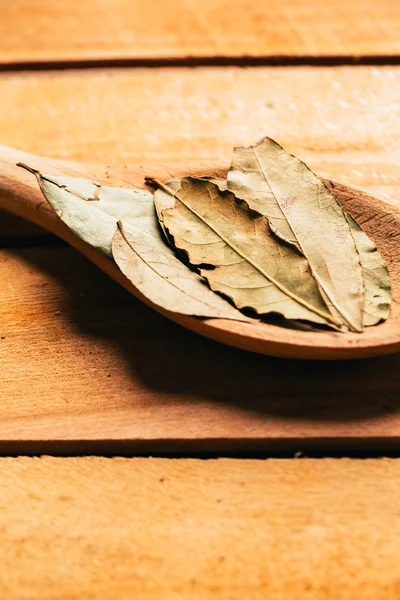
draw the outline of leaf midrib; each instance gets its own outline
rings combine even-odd
[[[166,281],[173,287],[181,293],[202,304],[206,306],[212,310],[218,310],[210,304],[188,293],[177,286],[169,279],[166,278],[161,275],[157,271],[149,262],[145,260],[129,241],[126,235],[122,221],[117,221],[117,227],[121,234],[124,240],[132,251],[138,256],[140,260],[152,270],[157,276]],[[150,235],[142,232],[133,226],[132,227],[141,233],[152,239]],[[161,253],[163,251],[160,249]]]
[[[345,315],[342,308],[338,304],[336,300],[332,298],[330,293],[325,289],[325,285],[321,281],[319,275],[315,272],[307,255],[304,250],[302,245],[291,225],[290,221],[287,216],[286,213],[280,203],[276,194],[258,157],[255,147],[251,147],[260,169],[272,193],[290,228],[302,254],[306,258],[309,263],[312,273],[318,284],[322,289],[334,307],[352,329],[358,332],[363,330],[353,323],[352,319]],[[288,240],[289,243],[292,243]]]
[[[230,247],[247,262],[250,264],[267,279],[281,290],[285,294],[306,308],[330,322],[339,325],[337,321],[333,316],[318,309],[288,290],[271,276],[269,275],[260,267],[235,246],[233,242],[232,242],[222,234],[201,215],[193,208],[189,206],[177,195],[179,192],[174,193],[169,189],[169,193],[176,198],[197,217],[209,227],[215,233]],[[209,184],[205,183],[206,188]],[[207,189],[207,190],[211,198],[208,188]]]

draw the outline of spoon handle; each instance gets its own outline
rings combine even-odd
[[[46,201],[41,192],[35,175],[20,167],[17,163],[23,163],[39,171],[56,175],[82,176],[83,165],[35,156],[12,148],[0,145],[0,211],[4,211],[26,219],[55,234],[74,245],[75,236],[69,232]],[[92,166],[88,165],[89,177],[91,176]]]
[[[21,162],[44,173],[58,175],[67,175],[75,177],[84,177],[104,183],[109,183],[105,178],[105,172],[111,167],[67,162],[34,156],[0,145],[0,211],[5,211],[29,220],[55,234],[73,246],[117,282],[140,300],[162,314],[182,325],[200,333],[214,329],[200,320],[176,313],[172,313],[152,304],[122,273],[112,260],[76,236],[59,218],[44,198],[37,182],[36,176],[25,169],[18,167],[17,163]],[[143,187],[143,167],[137,166],[132,168],[112,167],[112,185],[122,186]],[[175,175],[174,170],[150,166],[148,171],[164,178]],[[219,340],[218,329],[214,337]]]
[[[37,183],[36,176],[16,165],[21,162],[45,174],[79,177],[100,182],[104,185],[111,185],[116,187],[145,188],[144,175],[150,175],[163,180],[190,174],[194,176],[208,174],[218,178],[226,175],[226,168],[217,168],[213,165],[205,162],[191,163],[186,161],[182,164],[168,165],[154,165],[150,164],[142,165],[114,165],[110,166],[50,159],[22,152],[9,147],[0,145],[0,209],[24,218],[66,239],[66,230],[54,212],[44,199]],[[74,245],[69,236],[67,240]]]
[[[24,169],[17,166],[18,162],[23,162],[34,168],[45,172],[50,170],[54,174],[63,173],[62,162],[47,159],[28,154],[5,146],[0,146],[0,210],[8,212],[28,220],[65,239],[65,233],[57,216],[45,200],[40,190],[35,176]]]
[[[44,158],[22,152],[0,145],[0,211],[5,211],[29,220],[61,238],[73,246],[114,279],[132,292],[137,293],[112,261],[76,236],[58,217],[55,212],[44,198],[40,189],[35,175],[17,165],[17,163],[22,162],[42,172],[60,175],[82,176],[82,165]],[[92,173],[89,165],[89,178]]]
[[[56,235],[78,250],[108,275],[142,301],[153,306],[132,284],[122,273],[113,261],[75,235],[61,220],[45,199],[40,189],[35,174],[17,165],[21,162],[28,166],[43,173],[57,175],[66,175],[74,177],[82,177],[110,185],[106,177],[110,170],[112,184],[123,187],[144,187],[143,167],[137,166],[128,169],[124,167],[108,167],[100,165],[77,163],[39,157],[0,145],[0,211],[5,211],[28,220]],[[149,172],[154,172],[164,178],[168,174],[164,168],[149,166]],[[180,315],[174,315],[174,320],[183,324],[190,318]],[[153,307],[164,315],[169,312]]]

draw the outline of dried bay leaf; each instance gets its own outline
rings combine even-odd
[[[365,233],[353,217],[344,211],[344,213],[349,223],[351,232],[359,254],[364,283],[364,296],[363,323],[364,327],[375,325],[389,316],[391,297],[391,287],[389,274],[384,260],[382,256],[374,243]],[[227,181],[223,179],[213,178],[205,178],[219,186],[219,190],[223,191],[227,189]],[[175,181],[175,187],[178,185]]]
[[[247,322],[249,320],[220,296],[212,292],[201,277],[189,269],[176,258],[172,249],[165,243],[157,221],[152,194],[148,191],[108,187],[80,178],[48,176],[24,165],[20,165],[31,171],[37,176],[40,187],[46,199],[59,216],[75,234],[94,247],[108,255],[113,256],[121,270],[145,296],[155,304],[171,311],[194,316],[231,319]],[[124,228],[117,225],[124,219]]]
[[[44,174],[25,165],[20,164],[36,175],[40,187],[44,196],[62,221],[79,237],[108,256],[112,255],[111,246],[112,239],[117,227],[117,221],[121,219],[148,233],[160,244],[164,244],[157,221],[152,194],[145,190],[138,190],[103,186],[85,179],[65,176],[59,177]]]
[[[230,299],[239,308],[252,308],[257,314],[278,313],[287,318],[332,326],[336,329],[362,331],[362,326],[374,325],[388,317],[390,306],[390,279],[384,260],[375,246],[353,218],[345,212],[325,185],[305,164],[287,153],[272,140],[267,138],[251,148],[236,148],[227,180],[187,177],[158,185],[154,198],[148,191],[104,186],[82,178],[49,176],[21,164],[36,175],[43,194],[59,216],[76,235],[115,260],[121,270],[151,303],[172,312],[201,317],[250,321],[217,292]],[[357,320],[357,310],[361,305],[361,329]],[[347,290],[351,268],[355,275]],[[197,272],[188,269],[186,256]]]
[[[266,219],[250,210],[244,202],[238,202],[231,192],[221,192],[216,184],[205,179],[188,178],[181,179],[180,190],[153,181],[164,193],[155,195],[158,215],[162,215],[163,225],[172,237],[177,248],[186,252],[191,264],[201,268],[201,274],[207,279],[211,288],[231,298],[238,308],[253,308],[258,314],[277,313],[289,319],[301,319],[324,324],[333,323],[338,324],[330,313],[321,295],[317,284],[310,271],[308,262],[298,251],[287,244],[283,244],[271,234]],[[208,264],[216,268],[202,268]]]
[[[373,242],[364,232],[357,222],[347,213],[345,213],[359,254],[363,274],[365,294],[364,300],[363,323],[365,327],[374,325],[384,320],[389,316],[391,297],[391,292],[390,277],[384,259]]]
[[[265,138],[255,145],[248,148],[235,148],[232,162],[228,177],[228,188],[239,198],[245,200],[250,207],[267,217],[271,228],[281,239],[294,246],[308,259],[313,273],[326,299],[342,317],[352,330],[360,332],[363,328],[364,291],[363,276],[359,257],[349,224],[339,203],[321,180],[301,161],[288,153],[278,144],[269,138]]]
[[[149,235],[120,221],[112,242],[112,251],[114,259],[122,272],[135,286],[140,292],[154,304],[164,309],[177,313],[194,316],[245,321],[249,320],[220,296],[209,289],[203,278],[184,265],[167,245],[160,246],[153,243]]]

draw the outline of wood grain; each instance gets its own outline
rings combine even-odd
[[[1,143],[43,156],[103,163],[160,164],[190,161],[229,163],[233,146],[253,143],[268,134],[307,162],[320,174],[362,188],[376,196],[397,202],[400,177],[400,105],[399,101],[400,67],[370,68],[231,68],[91,70],[0,75],[0,121]]]
[[[149,600],[164,599],[228,600],[243,598],[250,600],[301,598],[312,600],[396,600],[400,594],[398,563],[400,527],[399,521],[400,463],[395,460],[305,460],[289,461],[217,460],[213,461],[85,458],[58,459],[46,458],[1,459],[0,464],[0,526],[2,534],[0,570],[0,594],[8,600],[53,599],[74,600],[133,599]]]
[[[87,0],[78,3],[71,0],[14,0],[2,3],[0,15],[0,62],[4,64],[14,63],[118,59],[149,59],[197,57],[234,57],[251,56],[260,57],[399,56],[400,7],[397,0],[359,0],[355,2],[336,0],[331,2],[286,0],[271,0],[257,3],[250,0],[238,0],[229,3],[225,0],[163,0],[159,3],[143,0]]]
[[[11,74],[0,74],[0,126],[2,143],[47,156],[88,161],[138,164],[142,162],[163,164],[190,159],[200,163],[229,162],[233,145],[253,142],[267,134],[277,139],[289,150],[300,156],[321,174],[360,187],[385,200],[398,203],[400,172],[400,113],[397,91],[400,81],[400,68],[296,68],[231,68],[171,69],[156,70],[140,69]],[[2,215],[0,221],[0,246],[37,241],[38,232]]]
[[[1,453],[164,452],[285,451],[312,450],[322,452],[334,450],[350,451],[355,449],[387,451],[400,448],[399,381],[400,355],[370,360],[328,363],[280,360],[251,354],[211,342],[168,321],[139,302],[72,249],[64,245],[51,248],[2,249],[0,256],[0,367],[2,378],[0,389],[0,449]]]
[[[148,310],[67,247],[2,251],[1,267],[1,324],[6,340],[0,340],[1,373],[5,373],[0,389],[2,451],[23,447],[43,451],[47,448],[61,452],[124,449],[194,451],[261,449],[347,448],[391,448],[399,446],[398,357],[344,364],[317,366],[256,357],[211,343],[185,331]],[[170,163],[189,157],[200,164],[228,161],[233,144],[253,142],[264,134],[272,135],[322,173],[352,182],[397,203],[400,156],[397,148],[400,131],[397,96],[399,68],[232,69],[134,70],[1,75],[0,82],[0,126],[4,142],[35,152],[66,158],[93,160]]]
[[[47,447],[61,452],[124,448],[162,450],[271,449],[283,445],[285,449],[340,447],[393,448],[399,443],[397,356],[358,363],[314,366],[255,357],[200,339],[150,312],[71,250],[59,246],[52,249],[4,250],[2,262],[1,322],[6,339],[1,341],[1,372],[5,374],[0,390],[3,414],[0,433],[3,452],[24,442],[42,452]],[[170,163],[186,160],[215,162],[228,161],[233,144],[251,142],[269,133],[323,174],[357,185],[397,203],[400,156],[397,148],[400,131],[397,89],[400,78],[399,68],[231,69],[134,70],[24,74],[3,74],[0,80],[0,126],[4,142],[50,156],[91,160]]]

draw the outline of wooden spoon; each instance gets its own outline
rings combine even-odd
[[[16,166],[17,162],[23,162],[47,174],[82,177],[108,185],[140,188],[145,187],[144,176],[148,175],[163,180],[184,175],[225,177],[227,168],[203,163],[194,165],[190,163],[172,166],[137,165],[133,167],[121,166],[106,166],[68,162],[43,158],[23,153],[10,148],[0,146],[0,209],[4,210],[34,222],[68,242],[134,295],[165,316],[189,329],[223,343],[260,353],[282,357],[306,359],[344,359],[368,357],[397,352],[400,348],[400,263],[399,259],[400,210],[351,187],[338,183],[326,182],[341,204],[363,227],[385,257],[390,272],[393,298],[390,318],[378,326],[367,328],[362,334],[350,333],[344,334],[325,331],[304,331],[261,323],[248,324],[226,320],[210,319],[203,320],[166,311],[152,305],[122,274],[113,262],[78,238],[62,223],[42,195],[35,177],[26,171]]]

